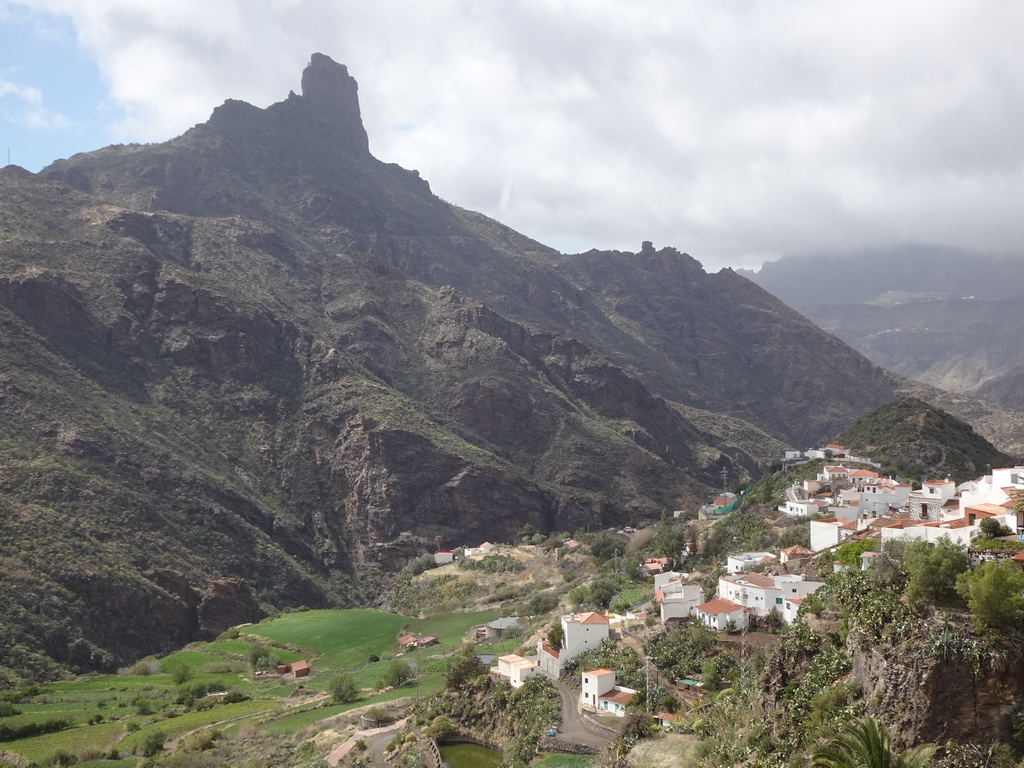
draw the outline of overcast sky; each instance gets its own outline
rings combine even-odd
[[[57,158],[116,142],[165,140],[204,120],[227,97],[264,107],[299,89],[300,73],[314,50],[345,64],[359,83],[362,111],[375,157],[419,170],[438,195],[463,207],[479,210],[563,252],[614,248],[636,251],[644,239],[686,250],[712,270],[724,265],[751,266],[784,253],[854,249],[908,240],[1024,253],[1024,3],[988,0],[533,0],[59,0],[0,1],[0,152],[34,172]]]

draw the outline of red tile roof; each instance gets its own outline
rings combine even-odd
[[[617,690],[608,693],[599,697],[599,700],[606,700],[618,704],[622,706],[626,706],[635,694],[625,691]]]
[[[732,613],[742,610],[742,607],[726,599],[718,598],[697,606],[696,610],[712,615],[716,615]]]
[[[559,652],[550,646],[542,643],[541,650],[556,659],[559,659],[560,655]]]

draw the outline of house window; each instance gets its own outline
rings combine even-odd
[[[780,605],[783,603],[783,599],[780,597],[776,597],[775,600],[776,605]]]

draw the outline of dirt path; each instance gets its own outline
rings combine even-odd
[[[561,726],[558,738],[571,742],[593,747],[600,748],[612,741],[614,737],[599,730],[585,722],[577,711],[578,698],[575,693],[562,683],[556,680],[555,685],[561,700]]]

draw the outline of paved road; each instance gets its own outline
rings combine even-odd
[[[326,759],[329,766],[337,766],[338,762],[352,750],[357,740],[363,739],[371,750],[383,752],[383,747],[389,742],[393,735],[405,725],[409,718],[404,718],[394,723],[380,728],[356,731],[345,743],[330,753]]]
[[[554,681],[561,700],[561,726],[558,738],[568,741],[599,748],[612,741],[614,737],[586,723],[577,712],[578,695],[560,681]]]

